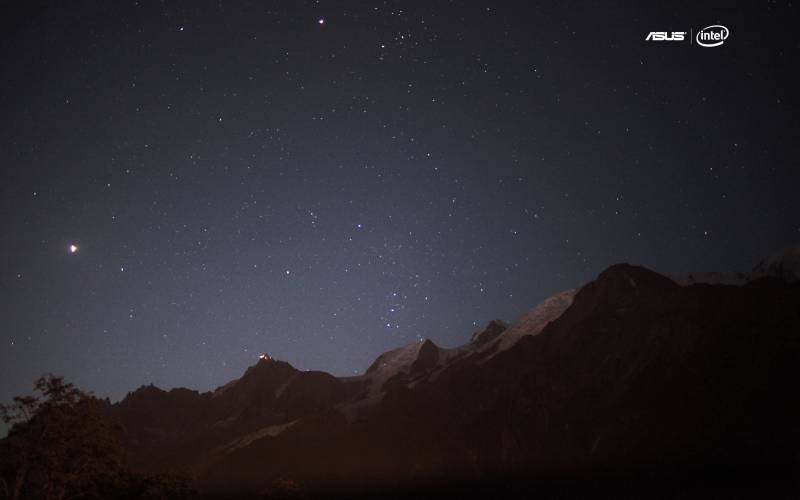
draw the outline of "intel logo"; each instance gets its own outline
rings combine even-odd
[[[705,47],[714,47],[722,45],[728,37],[730,32],[727,27],[720,25],[711,25],[698,31],[695,38],[698,45]]]

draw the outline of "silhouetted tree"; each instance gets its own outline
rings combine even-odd
[[[0,497],[15,500],[31,499],[54,500],[116,498],[186,498],[192,494],[185,482],[169,476],[147,476],[129,473],[124,464],[124,451],[119,440],[120,428],[108,418],[102,407],[104,403],[54,375],[44,375],[36,381],[35,386],[38,396],[17,396],[11,405],[0,405],[0,415],[6,423],[11,425],[8,436],[0,442]]]

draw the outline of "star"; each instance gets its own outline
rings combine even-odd
[[[325,24],[325,20],[324,18],[320,18],[319,20],[318,18],[318,23],[319,25],[323,25]]]
[[[77,253],[78,249],[78,246],[75,244],[70,244],[68,248],[68,250],[70,254],[73,254]]]

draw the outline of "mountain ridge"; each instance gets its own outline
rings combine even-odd
[[[749,469],[763,472],[797,466],[792,450],[800,443],[800,432],[790,423],[800,416],[800,405],[789,396],[800,390],[796,366],[800,366],[800,285],[776,276],[759,277],[740,286],[695,283],[688,287],[640,266],[620,264],[609,267],[580,289],[562,292],[544,301],[510,326],[494,320],[459,347],[445,349],[426,339],[381,354],[361,376],[347,377],[297,370],[288,363],[267,358],[248,368],[242,377],[206,394],[187,390],[162,391],[152,386],[139,389],[110,408],[128,427],[127,445],[134,465],[150,471],[176,470],[194,476],[202,491],[222,493],[234,487],[250,494],[266,491],[287,479],[305,491],[349,491],[353,488],[385,488],[392,484],[427,484],[445,477],[460,481],[531,477],[543,480],[628,474],[687,473],[710,463],[714,471]]]

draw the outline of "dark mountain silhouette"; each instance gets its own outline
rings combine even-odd
[[[134,466],[146,472],[186,472],[206,494],[288,495],[443,492],[505,497],[510,488],[596,484],[637,485],[649,493],[671,491],[680,497],[688,484],[736,487],[753,483],[758,490],[797,487],[800,424],[800,285],[770,276],[754,279],[741,286],[698,284],[684,286],[644,268],[623,264],[610,267],[585,287],[552,297],[511,326],[495,320],[463,346],[446,350],[427,339],[380,355],[362,376],[341,378],[320,372],[299,371],[287,363],[265,357],[240,378],[208,394],[178,388],[167,393],[151,386],[139,389],[108,409],[126,426],[125,442]]]

